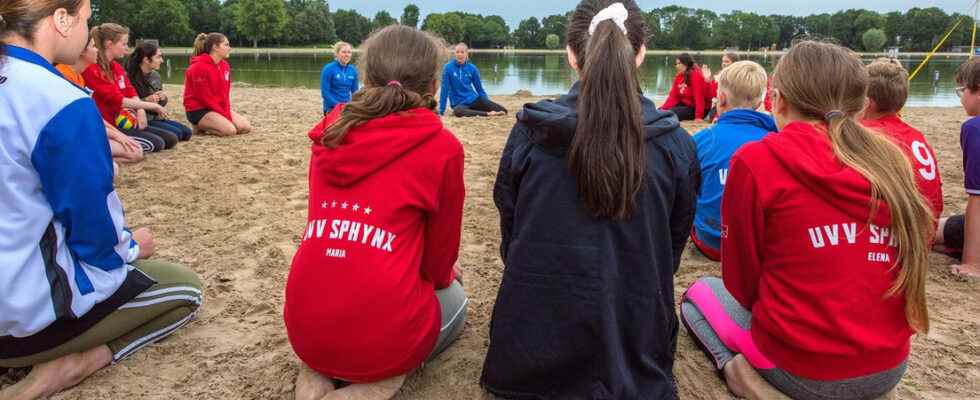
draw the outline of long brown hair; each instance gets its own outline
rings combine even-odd
[[[214,32],[212,33],[201,33],[196,36],[193,45],[193,55],[196,56],[203,54],[210,54],[214,47],[219,45],[225,41],[227,41],[227,37],[221,33]]]
[[[443,41],[430,34],[403,25],[390,25],[371,35],[363,44],[359,64],[363,67],[364,87],[352,96],[351,102],[346,105],[340,117],[326,128],[322,142],[325,146],[336,147],[341,143],[349,130],[368,121],[386,116],[390,114],[417,108],[436,109],[435,93],[440,68],[447,58]]]
[[[111,63],[115,60],[111,60],[106,57],[106,42],[118,42],[124,36],[130,33],[128,27],[113,23],[106,23],[93,27],[90,32],[90,38],[93,39],[98,50],[97,62],[105,78],[110,81],[114,82],[116,78],[111,68]]]
[[[640,9],[633,0],[585,0],[578,4],[570,19],[566,37],[568,45],[576,58],[581,82],[581,90],[577,105],[578,120],[575,135],[568,154],[569,167],[576,178],[578,196],[586,208],[597,218],[628,219],[636,209],[636,199],[646,181],[647,149],[645,145],[640,98],[641,92],[636,58],[645,42],[647,31]],[[603,9],[617,2],[622,3],[630,13],[625,25],[629,33],[625,34],[612,20],[599,23],[591,36],[589,30],[593,17]]]
[[[35,31],[39,22],[43,19],[54,14],[56,10],[63,8],[67,10],[70,15],[74,16],[78,14],[85,0],[3,0],[0,4],[0,15],[3,19],[0,23],[0,61],[3,57],[3,39],[12,34],[15,34],[33,43]]]
[[[848,50],[834,44],[811,41],[804,41],[795,45],[780,61],[773,76],[773,87],[790,107],[807,119],[826,122],[828,135],[835,154],[840,161],[853,168],[870,181],[872,186],[870,220],[876,213],[881,199],[889,206],[893,234],[897,242],[899,256],[895,266],[899,268],[896,280],[886,296],[894,296],[903,292],[906,301],[905,310],[909,325],[918,333],[928,333],[929,320],[925,290],[928,265],[929,245],[934,234],[934,220],[927,201],[921,195],[915,182],[910,162],[900,148],[884,136],[867,129],[857,119],[864,106],[869,83],[869,75],[859,59]],[[815,75],[827,79],[812,79]]]

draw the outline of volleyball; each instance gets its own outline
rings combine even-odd
[[[115,121],[115,127],[122,129],[132,129],[135,124],[136,117],[128,110],[124,109],[116,116]]]

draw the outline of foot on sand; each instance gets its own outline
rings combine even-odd
[[[30,400],[48,397],[79,384],[85,379],[109,364],[112,360],[111,350],[106,346],[102,346],[85,352],[68,355],[49,362],[36,365],[24,379],[0,392],[0,399],[7,400]]]
[[[980,266],[973,265],[967,264],[961,265],[955,265],[951,266],[953,274],[961,277],[973,279],[980,279]]]
[[[319,400],[329,393],[335,390],[335,383],[330,379],[309,368],[306,364],[301,361],[299,363],[299,371],[295,385],[295,400]]]
[[[773,387],[750,365],[743,355],[739,354],[724,366],[724,373],[729,389],[736,395],[743,398],[752,399],[781,399],[789,400],[789,398]]]
[[[406,375],[403,375],[378,382],[365,384],[353,384],[344,388],[331,392],[322,398],[322,400],[385,400],[390,399],[395,396],[403,385]]]

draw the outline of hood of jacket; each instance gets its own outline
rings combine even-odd
[[[309,132],[309,136],[313,142],[313,152],[311,166],[327,179],[330,184],[342,187],[347,187],[384,168],[393,162],[412,153],[412,151],[444,129],[441,120],[433,111],[423,108],[418,108],[392,114],[376,119],[355,127],[346,134],[341,144],[334,149],[321,144],[324,129],[340,117],[344,107],[337,107]]]
[[[526,104],[523,110],[517,114],[517,119],[526,125],[531,133],[530,141],[560,156],[565,155],[569,149],[575,134],[577,123],[577,102],[581,88],[581,82],[576,82],[568,93],[557,100],[547,100],[536,103]],[[657,137],[671,132],[681,126],[674,113],[658,110],[653,102],[638,93],[641,99],[642,118],[646,142],[650,141]]]
[[[774,120],[770,115],[753,110],[743,109],[734,109],[723,114],[719,117],[718,124],[749,125],[761,128],[771,132],[779,131]]]

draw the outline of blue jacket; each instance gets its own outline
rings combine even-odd
[[[778,130],[772,117],[766,114],[746,109],[737,109],[722,114],[716,124],[697,133],[694,138],[697,148],[697,155],[704,178],[699,193],[695,223],[695,228],[698,239],[704,244],[716,250],[720,249],[720,207],[729,169],[729,163],[733,154],[745,144],[760,140],[770,132],[774,132]]]
[[[501,218],[501,252],[505,267],[490,326],[490,342],[481,381],[486,390],[505,398],[534,399],[673,399],[677,397],[673,365],[678,325],[675,313],[674,278],[690,233],[700,175],[693,141],[672,113],[657,110],[653,102],[641,97],[647,158],[647,184],[637,196],[638,208],[630,219],[619,221],[595,218],[580,204],[576,180],[567,167],[567,153],[576,132],[579,83],[565,97],[524,106],[504,148],[494,189],[494,200]]]
[[[460,105],[468,105],[473,103],[480,98],[484,98],[488,96],[483,87],[479,70],[475,65],[468,61],[463,64],[459,64],[456,60],[452,60],[444,66],[439,105],[440,115],[444,114],[447,104],[447,96],[451,103],[451,107],[455,108]]]
[[[353,93],[359,90],[358,75],[357,69],[353,65],[341,66],[339,62],[333,61],[325,66],[321,73],[321,94],[323,98],[324,108],[325,113],[331,111],[337,104],[350,102]]]

